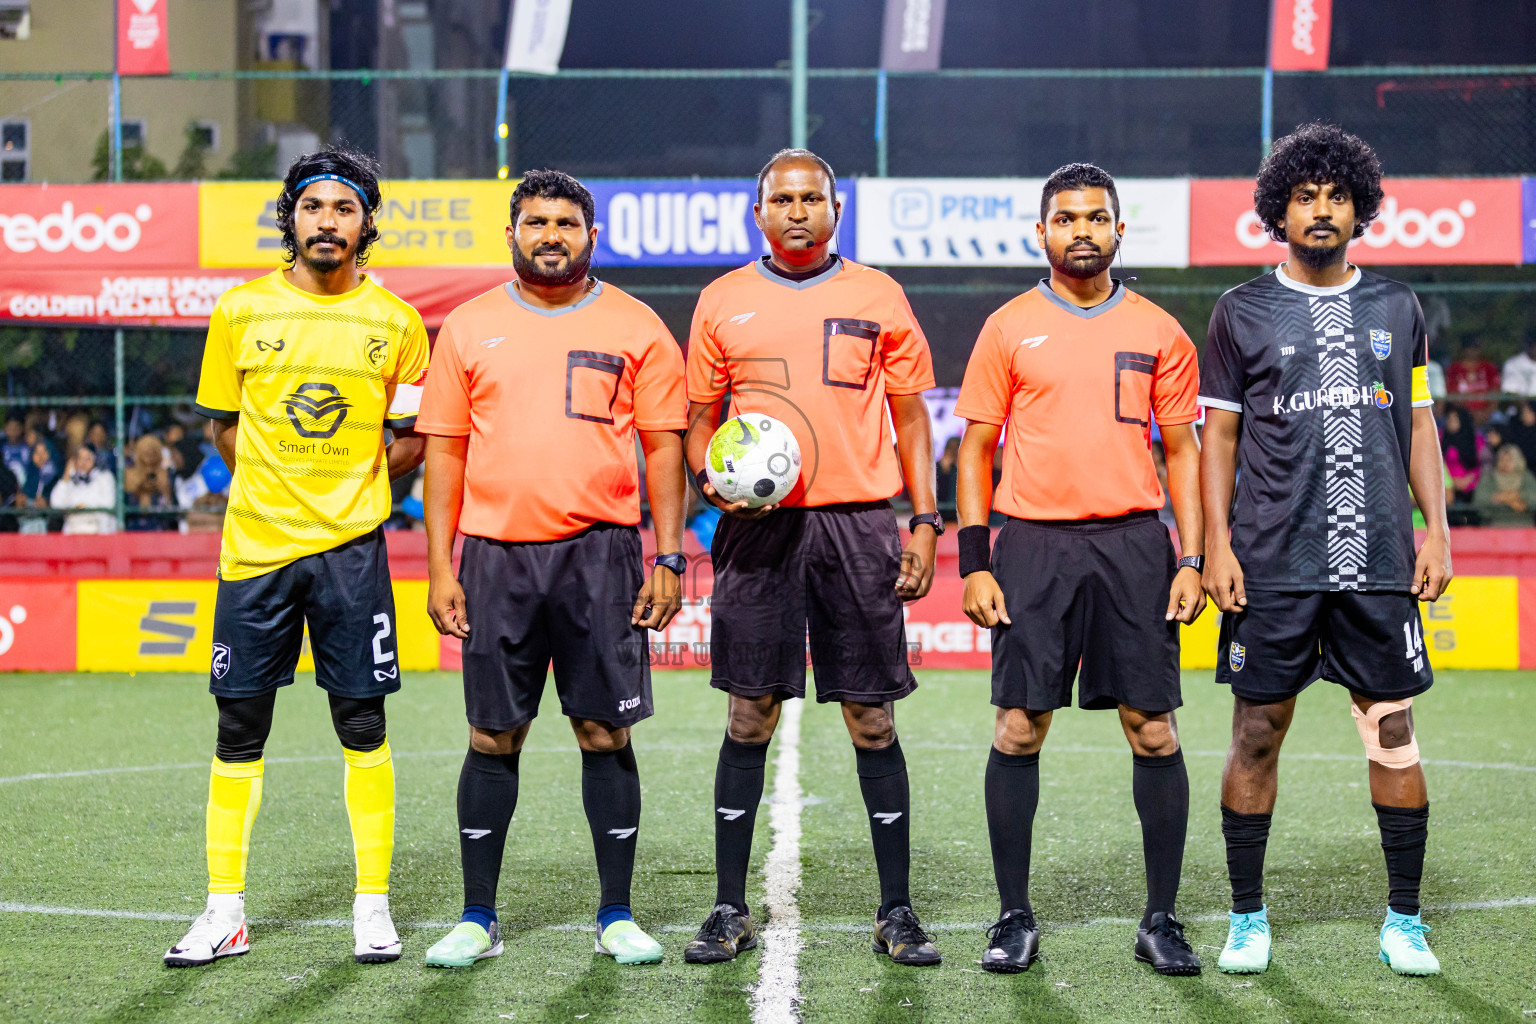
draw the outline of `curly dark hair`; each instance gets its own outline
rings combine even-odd
[[[524,200],[535,198],[567,200],[579,206],[583,214],[585,226],[590,230],[595,220],[595,202],[591,192],[575,178],[565,172],[548,169],[526,171],[512,194],[510,202],[510,223],[516,224]]]
[[[1114,180],[1108,172],[1091,163],[1076,162],[1062,166],[1051,174],[1042,189],[1040,219],[1042,223],[1046,221],[1051,198],[1062,191],[1077,191],[1089,188],[1104,188],[1111,199],[1113,216],[1117,224],[1120,220],[1120,203]]]
[[[1354,203],[1356,218],[1353,237],[1360,238],[1379,213],[1384,196],[1381,165],[1376,153],[1366,142],[1335,125],[1313,122],[1299,126],[1294,132],[1276,141],[1258,171],[1254,193],[1255,211],[1274,241],[1287,243],[1284,221],[1292,190],[1303,183],[1325,184],[1346,189]]]
[[[369,247],[380,235],[373,216],[382,201],[378,182],[380,167],[371,156],[339,146],[332,146],[317,152],[299,156],[291,164],[285,176],[283,190],[277,201],[276,225],[282,233],[282,246],[286,263],[292,267],[296,259],[298,246],[293,223],[293,216],[299,197],[296,187],[300,181],[318,174],[334,174],[346,178],[362,188],[368,216],[358,244],[356,262],[359,267],[366,265]]]

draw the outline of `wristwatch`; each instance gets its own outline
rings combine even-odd
[[[914,532],[917,526],[926,523],[933,527],[936,535],[942,535],[944,531],[944,523],[942,517],[935,512],[914,515],[910,520],[908,528],[909,532]]]
[[[1179,569],[1187,567],[1193,568],[1198,572],[1203,572],[1203,568],[1205,559],[1203,555],[1190,555],[1179,558],[1177,565]]]
[[[681,553],[673,553],[669,554],[659,554],[653,557],[653,565],[667,568],[680,576],[686,571],[687,563],[686,556]]]

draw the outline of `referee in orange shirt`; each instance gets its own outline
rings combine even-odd
[[[694,314],[687,361],[689,463],[705,495],[726,512],[713,541],[711,685],[729,693],[729,720],[715,776],[716,904],[684,955],[689,963],[728,961],[758,942],[745,897],[753,830],[764,783],[766,754],[785,699],[806,697],[806,642],[814,666],[817,702],[838,701],[851,739],[870,826],[881,893],[872,948],[901,964],[936,965],[941,958],[918,922],[908,892],[910,799],[906,766],[894,725],[894,703],[917,687],[907,661],[902,602],[926,595],[931,584],[936,538],[943,525],[935,509],[930,419],[921,393],[934,385],[930,351],[900,286],[885,274],[829,252],[839,215],[835,175],[823,159],[803,149],[777,152],[759,173],[756,217],[771,254],[726,274],[705,288]],[[728,397],[733,412],[776,416],[794,431],[805,459],[799,481],[780,504],[755,510],[718,501],[703,472],[706,450]],[[911,538],[903,552],[891,504],[904,480],[912,501]]]
[[[1133,753],[1133,794],[1142,827],[1149,900],[1135,942],[1135,956],[1162,974],[1198,974],[1201,965],[1173,915],[1188,819],[1188,782],[1172,712],[1181,704],[1178,624],[1192,622],[1205,605],[1201,582],[1203,532],[1198,477],[1196,350],[1175,319],[1109,275],[1124,230],[1114,181],[1091,164],[1070,164],[1053,173],[1043,189],[1038,238],[1051,266],[1050,278],[991,314],[972,352],[955,412],[968,421],[960,452],[957,493],[965,612],[977,625],[992,628],[992,703],[997,706],[994,744],[985,773],[985,803],[1002,912],[981,963],[986,970],[1004,973],[1024,971],[1038,954],[1038,930],[1027,895],[1031,832],[1039,796],[1038,756],[1054,711],[1071,704],[1074,676],[1083,709],[1116,709]],[[1165,503],[1150,452],[1150,424],[1154,416],[1161,431],[1183,557],[1178,561],[1157,512]],[[990,469],[1003,425],[1008,427],[1003,473],[994,504]],[[989,507],[1009,516],[990,549]]]
[[[448,314],[433,353],[416,429],[426,435],[426,514],[430,574],[428,611],[440,632],[463,638],[463,678],[471,741],[459,781],[457,807],[466,900],[460,924],[426,953],[430,966],[463,967],[503,951],[495,908],[503,848],[518,797],[519,754],[538,709],[551,661],[562,707],[582,752],[582,795],[595,849],[600,887],[596,950],[627,964],[660,961],[663,948],[634,923],[629,905],[642,796],[629,728],[653,713],[646,629],[663,629],[680,606],[682,512],[686,494],[682,449],[685,410],[682,354],[665,326],[648,306],[589,275],[596,234],[593,197],[574,177],[549,170],[528,172],[513,193],[507,238],[518,279],[472,299]],[[637,433],[647,464],[646,482],[658,550],[652,575],[642,576],[638,469],[635,450]],[[465,534],[459,578],[452,574],[455,531]]]

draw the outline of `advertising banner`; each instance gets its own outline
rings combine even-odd
[[[195,264],[197,260],[198,186],[191,184],[103,184],[95,185],[7,185],[0,188],[0,270],[89,269],[128,269]]]
[[[1362,264],[1517,264],[1522,257],[1521,180],[1517,178],[1386,178],[1384,184],[1386,195],[1378,218],[1349,249],[1349,260]],[[1286,260],[1287,247],[1270,239],[1253,208],[1253,181],[1249,179],[1204,179],[1191,182],[1189,252],[1192,266],[1274,264]]]
[[[268,269],[230,269],[208,270],[190,266],[178,269],[129,273],[76,270],[58,271],[9,270],[0,275],[0,324],[17,321],[42,323],[109,324],[131,326],[204,327],[218,297],[231,287],[272,272]],[[436,328],[451,309],[480,293],[506,282],[513,277],[510,265],[504,268],[397,267],[375,270],[369,267],[365,273],[418,310],[429,328]]]
[[[857,259],[866,264],[920,266],[1045,266],[1049,264],[1035,237],[1044,179],[866,178],[858,180]],[[1126,233],[1121,254],[1126,267],[1183,267],[1189,264],[1189,179],[1118,179],[1116,183]]]
[[[168,22],[168,0],[117,0],[117,41],[116,68],[119,74],[126,76],[165,75],[170,71],[167,34]]]
[[[76,667],[76,607],[73,581],[11,579],[0,581],[0,671],[73,671]]]
[[[369,252],[369,267],[456,265],[496,265],[505,267],[510,278],[511,261],[505,238],[511,194],[516,182],[491,180],[392,180],[383,184],[383,201],[374,218],[381,234]],[[275,267],[282,260],[281,234],[276,225],[277,201],[282,186],[276,182],[204,182],[199,185],[198,251],[202,267]]]
[[[1269,64],[1276,71],[1322,71],[1328,68],[1331,28],[1331,0],[1273,0]]]
[[[566,38],[571,10],[571,0],[513,0],[504,63],[506,70],[546,74],[556,74]]]
[[[1521,229],[1523,256],[1523,263],[1536,263],[1536,178],[1527,177],[1522,180],[1522,206]]]
[[[890,71],[937,71],[940,66],[946,0],[886,0],[883,26],[880,68]]]
[[[757,200],[755,179],[674,179],[670,180],[600,180],[586,183],[594,195],[599,232],[594,262],[596,266],[661,266],[742,265],[769,251],[755,223],[753,208]],[[852,238],[854,189],[844,188],[840,197],[843,207],[834,248],[850,258],[858,258],[848,243]]]

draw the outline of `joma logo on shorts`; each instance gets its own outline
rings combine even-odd
[[[640,704],[640,697],[631,698],[618,701],[618,709],[620,713],[637,708]]]

